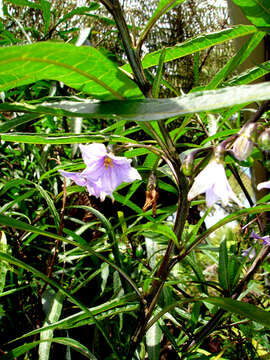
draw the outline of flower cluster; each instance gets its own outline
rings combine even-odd
[[[131,160],[123,157],[119,157],[107,152],[106,148],[103,144],[95,143],[88,145],[79,145],[81,151],[83,160],[87,167],[80,173],[75,172],[59,171],[62,175],[73,180],[78,185],[87,187],[89,194],[101,199],[102,202],[108,194],[113,200],[113,192],[118,186],[124,182],[131,182],[142,178],[136,169],[131,167]]]

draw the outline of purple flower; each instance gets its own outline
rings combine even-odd
[[[259,191],[263,189],[263,188],[267,188],[270,189],[270,181],[264,181],[266,182],[259,183],[257,186],[257,188]]]
[[[197,196],[202,193],[206,193],[206,203],[208,207],[212,206],[215,203],[220,199],[221,199],[223,206],[227,206],[230,198],[234,201],[241,207],[241,203],[234,193],[227,179],[225,171],[223,164],[214,159],[198,174],[188,194],[188,200],[190,201]]]
[[[254,258],[255,258],[256,254],[256,251],[254,247],[249,247],[249,248],[241,252],[243,253],[241,255],[245,257],[248,256],[250,261],[251,260]]]
[[[263,245],[270,246],[270,236],[266,235],[268,236],[264,236],[262,237],[260,236],[253,231],[252,230],[251,237],[257,240],[262,240],[263,244]]]
[[[101,199],[102,202],[108,194],[113,199],[112,193],[118,186],[124,182],[132,182],[137,179],[141,180],[141,177],[136,169],[131,167],[131,160],[123,157],[119,157],[107,152],[106,147],[102,144],[94,143],[89,145],[79,145],[82,155],[83,160],[86,164],[86,168],[81,173],[61,171],[59,172],[64,176],[70,178],[78,185],[87,187],[89,194]]]

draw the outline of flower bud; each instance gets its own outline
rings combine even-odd
[[[235,141],[233,147],[234,156],[240,161],[244,160],[252,153],[254,145],[253,142],[255,134],[256,124],[252,124],[247,125],[246,127],[238,137]]]
[[[270,151],[270,129],[267,129],[261,133],[258,139],[258,146],[263,150]]]
[[[191,176],[193,168],[194,162],[194,158],[192,154],[188,154],[184,159],[182,163],[182,171],[185,176]]]

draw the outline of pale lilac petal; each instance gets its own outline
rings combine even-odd
[[[251,261],[254,257],[255,259],[256,253],[256,251],[254,247],[250,247],[242,252],[242,256],[246,257],[247,255]]]
[[[93,143],[89,145],[79,145],[82,155],[83,161],[84,161],[86,165],[92,165],[92,163],[106,156],[107,152],[106,148],[104,144],[94,143]]]
[[[86,178],[81,175],[81,173],[72,172],[68,172],[61,170],[58,171],[65,177],[70,178],[78,185],[81,186],[85,186],[87,182]]]
[[[211,206],[220,199],[221,199],[223,206],[227,206],[230,199],[234,200],[241,207],[241,203],[232,190],[227,179],[225,171],[223,164],[216,161],[212,160],[198,175],[195,179],[194,183],[190,190],[188,194],[188,200],[191,201],[195,197],[200,194],[206,192],[206,200],[207,206]]]
[[[104,160],[103,158],[97,160],[90,165],[87,165],[86,169],[83,170],[83,175],[87,177],[92,179],[92,181],[96,181],[101,177],[102,177],[105,170],[106,170],[104,164]]]
[[[268,236],[264,236],[263,238],[262,236],[263,244],[263,245],[268,246],[270,246],[270,237]]]
[[[257,186],[257,188],[259,191],[263,189],[263,188],[267,188],[270,189],[270,181],[266,181],[266,182],[259,183]]]
[[[122,166],[123,165],[125,165],[130,166],[130,165],[132,161],[131,159],[126,159],[128,158],[116,156],[111,153],[109,153],[108,156],[112,159],[114,164]]]
[[[219,198],[214,191],[214,186],[210,187],[212,188],[206,190],[206,203],[208,207],[210,207],[216,203],[219,199]]]
[[[216,162],[212,161],[198,174],[188,194],[188,200],[190,201],[194,198],[200,194],[205,193],[208,188],[212,186],[214,182],[213,182],[215,174],[216,166]]]
[[[253,231],[252,232],[250,236],[251,237],[257,240],[261,239],[261,238],[258,234]]]
[[[132,182],[136,180],[140,180],[142,179],[138,171],[134,168],[130,167],[130,168],[126,175],[126,181],[124,182]]]
[[[235,194],[232,189],[230,185],[229,184],[228,182],[227,189],[229,196],[229,198],[235,202],[239,207],[243,207],[242,203],[241,202]]]

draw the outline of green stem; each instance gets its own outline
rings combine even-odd
[[[131,67],[134,74],[135,80],[143,94],[147,97],[152,97],[152,88],[150,83],[146,80],[140,59],[138,54],[137,49],[134,48],[132,40],[129,32],[128,27],[123,14],[119,0],[99,0],[107,9],[112,15],[115,21],[122,40],[123,45]]]

